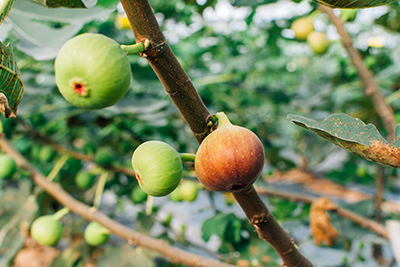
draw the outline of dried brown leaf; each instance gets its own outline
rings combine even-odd
[[[323,197],[316,200],[311,204],[310,219],[310,225],[311,233],[313,237],[315,244],[319,246],[319,245],[323,244],[327,246],[333,245],[337,240],[339,236],[337,229],[332,224],[329,214],[325,211],[338,209],[337,208],[336,204],[330,200]]]

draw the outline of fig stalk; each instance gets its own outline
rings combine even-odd
[[[104,189],[105,184],[109,173],[107,170],[103,170],[103,171],[100,177],[96,188],[95,195],[93,203],[93,207],[97,209],[99,208],[101,199]]]
[[[65,208],[62,209],[56,212],[53,216],[55,219],[59,221],[60,220],[71,211],[69,209],[65,207]]]
[[[195,162],[195,154],[187,153],[179,153],[181,157],[182,162]]]
[[[140,53],[145,52],[147,48],[149,48],[151,44],[149,40],[147,39],[145,39],[145,41],[130,45],[120,45],[121,48],[127,55]]]

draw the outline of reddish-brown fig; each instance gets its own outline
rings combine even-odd
[[[256,180],[262,171],[264,163],[264,148],[259,138],[251,131],[243,127],[232,125],[228,118],[224,113],[220,112],[215,115],[218,120],[218,128],[208,135],[201,144],[196,154],[195,161],[195,169],[197,176],[200,181],[207,189],[215,191],[237,192],[245,189],[251,186]]]

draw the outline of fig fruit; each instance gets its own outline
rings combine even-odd
[[[316,31],[312,31],[312,32],[308,34],[307,38],[307,42],[315,54],[320,55],[324,54],[328,49],[330,45],[331,42],[324,33]]]
[[[85,229],[84,234],[84,238],[87,243],[92,246],[98,246],[103,244],[109,240],[111,231],[98,223],[94,221],[93,221],[89,223]]]
[[[57,153],[56,152],[52,147],[48,146],[44,146],[40,148],[38,155],[39,160],[41,163],[45,163],[49,162],[53,160]]]
[[[180,190],[180,195],[181,199],[185,201],[192,202],[197,198],[199,190],[199,187],[197,183],[192,181],[186,180],[185,179],[178,187],[179,192]]]
[[[149,195],[158,197],[170,194],[178,185],[182,176],[182,161],[179,153],[169,145],[160,141],[148,141],[137,147],[132,156],[132,166],[135,171],[138,182],[143,191]]]
[[[12,177],[16,171],[17,170],[17,166],[15,160],[10,156],[6,154],[2,155],[0,155],[0,179],[6,179]]]
[[[63,227],[60,221],[60,219],[70,211],[65,208],[60,210],[56,213],[52,215],[46,215],[39,217],[32,223],[30,231],[32,238],[39,243],[43,245],[49,246],[53,246],[57,244],[61,238],[63,233]]]
[[[91,187],[92,187],[96,180],[96,175],[87,171],[80,171],[75,177],[75,183],[78,188],[85,190],[90,188]]]
[[[264,164],[264,149],[261,141],[253,132],[243,127],[233,125],[224,113],[220,112],[215,115],[218,120],[218,127],[205,138],[201,144],[196,154],[195,161],[195,171],[200,182],[208,189],[213,191],[236,192],[243,190],[251,186],[256,180],[262,171]]]
[[[131,192],[131,198],[133,202],[133,203],[138,204],[142,203],[146,201],[148,196],[140,187],[141,186],[135,186]]]
[[[119,44],[112,39],[100,34],[85,33],[77,36],[71,39],[65,43],[59,52],[55,61],[55,73],[56,83],[60,92],[66,100],[75,106],[87,109],[99,109],[111,106],[121,100],[128,90],[131,78],[131,68],[129,60],[126,54],[121,48]]]
[[[357,13],[357,9],[342,9],[340,12],[340,19],[344,22],[350,22],[355,20]]]
[[[102,165],[110,165],[113,163],[114,159],[114,152],[111,148],[105,147],[98,149],[98,151],[96,151],[96,153],[94,157],[94,160],[97,164]]]
[[[181,191],[179,189],[179,185],[176,189],[169,194],[169,199],[174,202],[179,202],[183,201],[182,197],[181,196]]]
[[[295,39],[303,41],[306,40],[307,35],[314,30],[313,22],[311,18],[307,17],[303,17],[296,19],[291,25],[291,29],[292,29],[295,35]]]

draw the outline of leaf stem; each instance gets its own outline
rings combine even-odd
[[[194,162],[195,160],[195,154],[187,153],[179,153],[181,157],[182,162]]]
[[[109,172],[108,170],[103,170],[102,174],[101,174],[96,188],[95,195],[93,203],[93,207],[98,210],[104,189],[105,184],[108,176]]]
[[[65,155],[62,155],[55,165],[51,171],[48,175],[47,177],[48,181],[53,181],[54,179],[62,168],[66,162],[68,160],[69,156],[68,154],[63,154]]]

